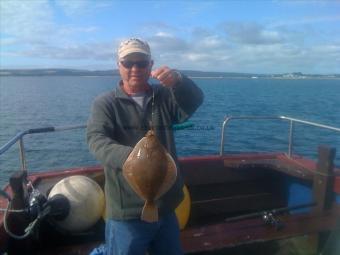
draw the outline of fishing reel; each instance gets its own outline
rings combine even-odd
[[[21,187],[24,187],[24,192],[21,192],[22,202],[26,205],[25,208],[17,210],[15,209],[11,209],[11,204],[14,198],[11,198],[5,191],[1,190],[1,195],[8,199],[8,205],[5,211],[4,220],[4,228],[7,234],[13,238],[19,240],[24,239],[33,234],[43,219],[48,218],[55,220],[62,220],[68,216],[70,209],[70,203],[68,199],[62,194],[58,194],[48,199],[37,189],[35,189],[30,181],[24,183],[23,181]],[[18,216],[14,215],[14,217],[27,217],[30,221],[25,229],[23,229],[23,234],[19,235],[14,233],[9,229],[9,225],[7,223],[9,214],[14,214],[17,213],[22,213]]]
[[[46,196],[42,195],[39,190],[33,188],[33,185],[32,187],[32,191],[29,195],[28,202],[28,209],[27,207],[28,214],[31,220],[34,220],[42,213],[44,205],[46,204],[47,200]]]
[[[70,203],[67,197],[61,194],[57,194],[48,199],[45,195],[44,195],[37,189],[36,189],[31,185],[32,190],[29,196],[29,203],[28,212],[31,219],[34,220],[38,219],[41,220],[47,216],[55,220],[61,220],[65,219],[68,215],[70,210]]]
[[[276,217],[274,213],[270,212],[264,212],[262,216],[262,220],[268,225],[274,226],[276,230],[281,230],[284,226],[284,225],[281,220]]]

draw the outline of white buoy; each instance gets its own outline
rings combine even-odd
[[[60,221],[56,221],[59,226],[64,229],[73,232],[80,232],[88,229],[96,223],[100,218],[103,213],[105,206],[105,201],[104,194],[100,186],[96,182],[89,178],[85,176],[76,175],[78,176],[72,176],[65,178],[60,181],[54,186],[49,194],[48,198],[50,198],[57,194],[61,194],[65,196],[69,200],[70,204],[70,210],[68,216],[64,220]]]

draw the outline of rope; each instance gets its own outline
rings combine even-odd
[[[0,208],[0,212],[7,212],[5,211],[16,213],[22,213],[27,211],[24,209],[12,209],[4,208]]]
[[[27,229],[27,228],[25,229],[25,234],[23,235],[17,235],[11,232],[8,227],[7,222],[7,215],[10,209],[9,208],[11,203],[9,202],[7,207],[5,211],[4,220],[4,228],[7,234],[11,237],[15,239],[21,240],[27,238],[31,233],[31,231],[35,225],[38,219],[38,218],[29,225],[29,228],[32,223],[34,225],[28,230],[30,231],[26,231]]]
[[[13,238],[16,239],[21,240],[27,238],[33,231],[35,227],[45,216],[49,214],[51,208],[49,206],[45,208],[40,212],[39,213],[36,219],[27,226],[24,231],[26,233],[22,235],[17,235],[11,232],[8,227],[7,222],[7,215],[10,210],[9,207],[10,207],[10,203],[8,203],[7,209],[6,209],[4,217],[4,228],[7,234]]]

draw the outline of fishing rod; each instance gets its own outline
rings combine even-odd
[[[316,202],[312,202],[310,203],[302,204],[291,206],[278,208],[251,213],[227,218],[226,217],[225,222],[231,222],[238,221],[246,219],[249,219],[261,217],[265,224],[276,226],[274,227],[278,230],[279,230],[283,228],[283,223],[278,219],[275,217],[279,214],[296,210],[303,209],[316,206]]]

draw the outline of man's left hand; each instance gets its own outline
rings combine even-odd
[[[173,86],[181,80],[181,76],[179,72],[166,66],[163,66],[159,68],[152,71],[151,73],[151,77],[156,79],[160,81],[161,84],[167,87],[171,87]]]

